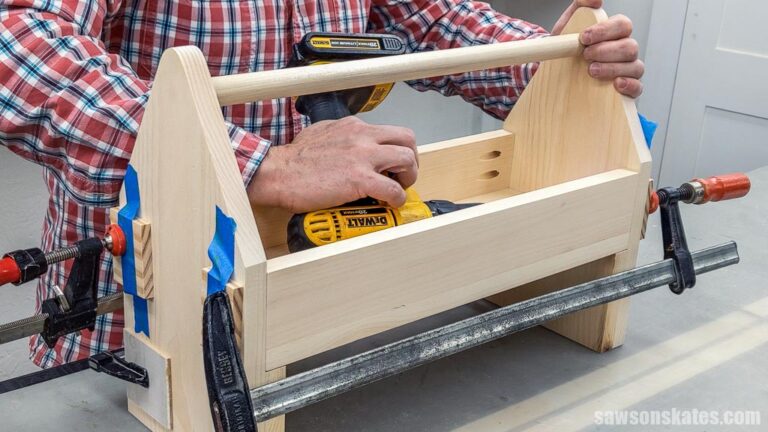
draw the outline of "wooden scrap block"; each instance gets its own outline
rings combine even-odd
[[[233,316],[233,321],[235,332],[236,342],[239,350],[242,352],[243,348],[242,338],[243,332],[242,320],[243,312],[243,287],[234,281],[231,281],[226,288],[228,295]]]
[[[154,285],[153,280],[152,254],[151,241],[151,223],[142,219],[135,219],[133,223],[134,258],[135,266],[137,295],[146,299],[153,298]],[[113,256],[113,280],[123,286],[122,257]],[[114,224],[118,223],[118,216],[119,208],[112,208],[110,211],[110,222]]]
[[[135,219],[133,224],[134,250],[137,294],[141,297],[147,299],[153,298],[153,291],[154,287],[153,282],[152,247],[151,246],[151,227],[150,223],[141,219]]]
[[[149,389],[129,382],[127,390],[129,402],[129,411],[146,423],[151,423],[155,426],[154,430],[172,430],[171,393],[171,381],[170,361],[169,357],[158,351],[146,337],[139,335],[128,329],[124,329],[125,357],[127,361],[135,363],[147,369],[149,376],[150,384]]]

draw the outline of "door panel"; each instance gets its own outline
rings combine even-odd
[[[768,61],[768,29],[764,24],[768,19],[768,3],[763,0],[690,0],[688,10],[661,174],[661,184],[676,184],[694,177],[718,174],[729,171],[745,171],[768,164]]]
[[[730,50],[755,55],[768,56],[768,29],[764,20],[768,17],[768,3],[763,0],[730,0],[725,4],[721,29],[719,37],[718,48],[722,50]]]
[[[697,158],[697,170],[701,173],[715,173],[739,171],[746,171],[762,167],[768,159],[768,119],[748,115],[709,107],[705,111],[700,148]]]

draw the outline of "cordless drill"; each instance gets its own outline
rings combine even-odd
[[[443,200],[421,201],[413,188],[408,188],[406,192],[406,202],[401,208],[393,208],[373,198],[366,198],[334,208],[294,215],[288,225],[288,247],[290,252],[295,252],[355,237],[389,228],[471,207],[478,204],[457,204]]]
[[[401,208],[395,208],[373,198],[366,198],[334,208],[294,215],[288,223],[288,246],[291,253],[323,245],[470,207],[478,204],[457,204],[440,200],[422,202],[414,189],[410,188],[406,190],[406,202]],[[290,66],[315,65],[342,61],[404,54],[404,45],[398,36],[374,34],[348,34],[311,32],[307,34],[294,47]],[[334,120],[374,109],[386,98],[395,83],[387,83],[373,86],[301,96],[296,99],[296,108],[302,114],[307,115],[312,123],[324,120]]]

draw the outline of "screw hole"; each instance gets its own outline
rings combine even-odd
[[[495,178],[499,176],[500,172],[496,170],[492,170],[485,173],[481,175],[480,179],[483,180],[490,180]]]
[[[501,156],[501,151],[493,151],[486,153],[482,158],[482,160],[492,160],[497,158]]]

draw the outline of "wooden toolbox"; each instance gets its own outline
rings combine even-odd
[[[228,286],[237,317],[237,331],[250,385],[256,387],[282,378],[287,364],[365,337],[483,298],[505,304],[633,267],[645,218],[651,162],[633,101],[616,93],[611,83],[590,79],[576,32],[606,17],[603,12],[584,8],[575,15],[564,36],[485,46],[224,77],[211,78],[203,54],[191,47],[169,49],[162,58],[131,162],[137,173],[142,205],[134,234],[139,294],[148,300],[149,336],[134,334],[133,297],[126,294],[127,359],[153,358],[151,395],[140,389],[130,389],[129,410],[153,430],[208,430],[212,428],[202,361],[201,318],[207,271],[211,264],[207,251],[215,232],[216,207],[235,220],[235,273]],[[501,130],[438,143],[420,146],[420,171],[416,189],[422,198],[487,203],[476,207],[306,251],[288,255],[284,237],[289,214],[280,209],[251,208],[229,141],[221,106],[339,89],[340,82],[349,87],[446,74],[546,59]],[[548,325],[551,329],[599,352],[622,344],[628,304],[622,301],[575,314]],[[274,431],[284,430],[282,417],[261,426]]]

